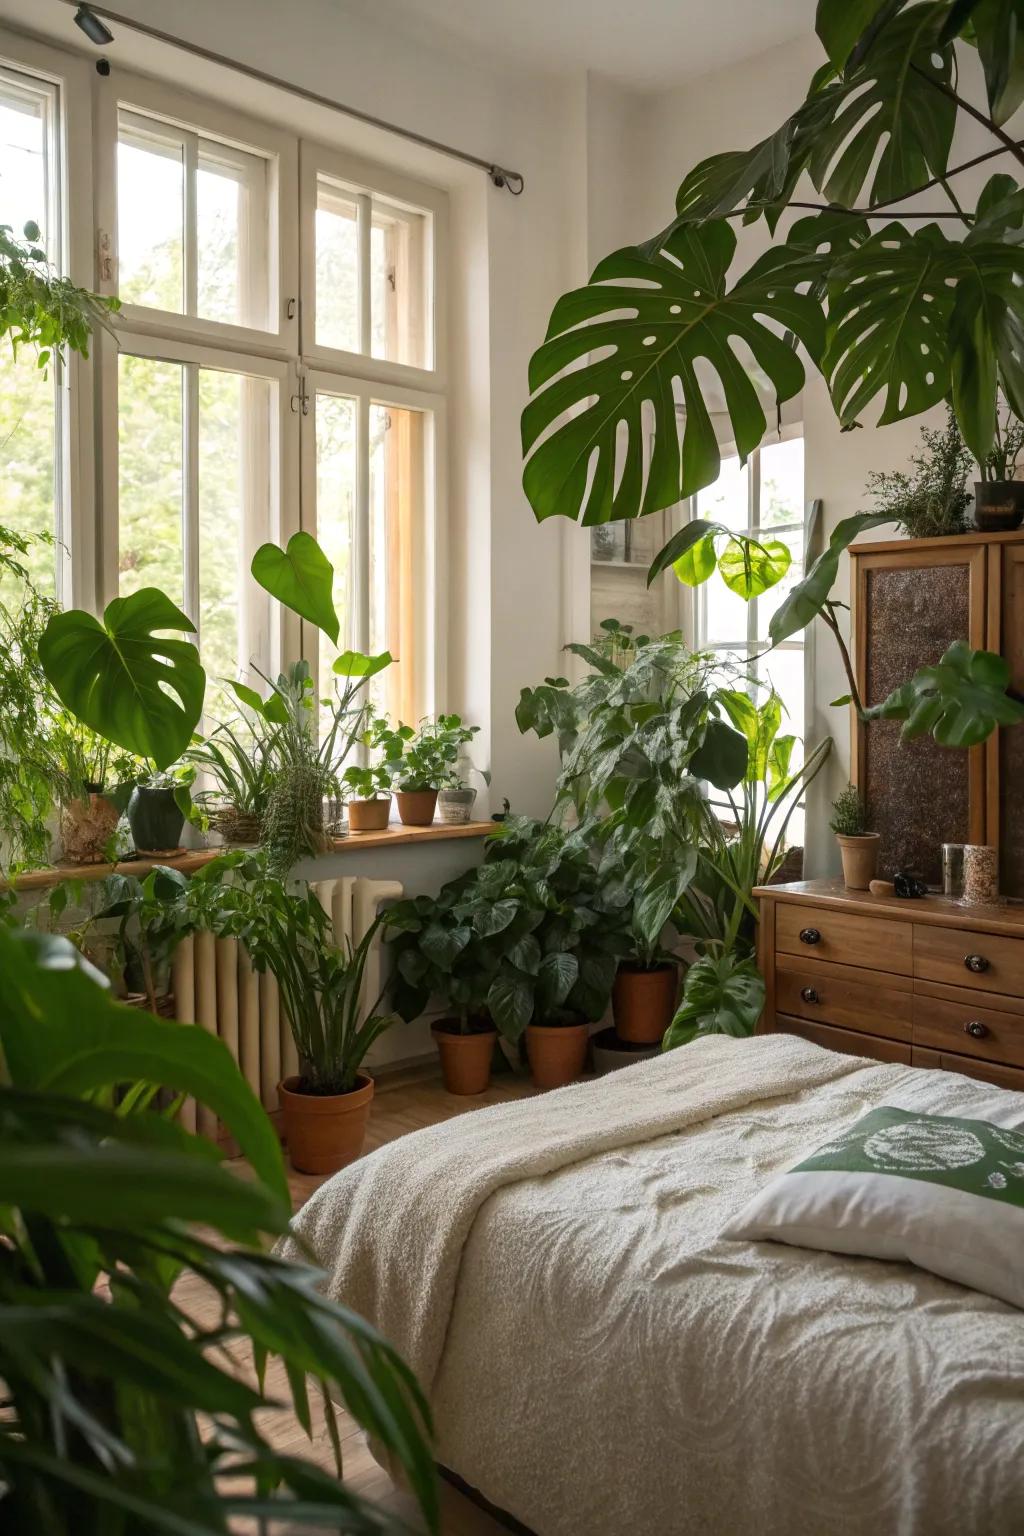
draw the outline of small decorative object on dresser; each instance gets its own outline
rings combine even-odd
[[[963,895],[964,864],[964,845],[956,843],[943,843],[942,848],[943,892],[946,897],[957,899]]]
[[[963,902],[968,905],[993,905],[999,903],[998,853],[995,848],[978,845],[966,845],[963,852]]]
[[[1024,1092],[1024,908],[970,906],[933,894],[914,902],[848,890],[839,881],[821,880],[755,890],[760,901],[759,962],[766,983],[766,1005],[759,1030],[792,1033],[833,1049],[880,1060],[955,1071]]]
[[[832,803],[833,814],[830,825],[837,838],[842,858],[844,881],[848,889],[867,890],[877,871],[879,842],[879,833],[867,831],[863,801],[858,791],[849,784]]]

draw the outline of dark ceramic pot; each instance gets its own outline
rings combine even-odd
[[[975,520],[978,528],[984,532],[1010,531],[1019,527],[1024,519],[1024,481],[1011,481],[975,482]]]
[[[185,818],[175,801],[173,789],[136,786],[128,803],[127,816],[136,851],[140,853],[167,853],[180,847],[180,837]]]

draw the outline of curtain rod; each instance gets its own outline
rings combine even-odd
[[[61,0],[79,11],[102,18],[163,43],[173,46],[212,63],[228,68],[247,77],[342,114],[483,170],[496,188],[507,190],[513,196],[521,196],[525,183],[522,174],[460,149],[384,120],[362,110],[345,104],[147,24],[101,5],[79,4],[79,0]]]

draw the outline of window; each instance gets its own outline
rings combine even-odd
[[[0,372],[0,439],[5,457],[0,482],[0,523],[19,532],[64,537],[62,484],[65,401],[60,368],[54,364],[45,373],[37,368],[35,352],[28,348],[15,361],[9,353]],[[0,219],[19,239],[27,222],[39,225],[41,247],[59,270],[65,265],[61,222],[60,87],[55,83],[12,68],[0,67]],[[52,548],[34,545],[29,560],[31,575],[41,590],[53,596],[58,587],[58,561]]]
[[[804,541],[804,473],[802,436],[788,434],[780,441],[761,446],[742,467],[736,455],[723,458],[719,480],[692,499],[693,516],[717,522],[755,537],[780,540],[789,547],[792,559],[787,575],[764,595],[747,602],[731,592],[716,575],[696,589],[696,636],[698,648],[719,651],[751,665],[752,673],[762,685],[773,686],[782,699],[787,717],[786,728],[802,740],[804,732],[804,665],[802,632],[765,655],[770,619],[803,573]]]

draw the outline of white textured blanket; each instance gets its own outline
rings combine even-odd
[[[432,1397],[440,1460],[542,1536],[717,1536],[891,1536],[1017,1536],[1024,1527],[1024,1317],[1007,1307],[903,1266],[717,1239],[726,1219],[780,1169],[879,1102],[1023,1124],[1024,1099],[948,1074],[873,1065],[779,1035],[747,1041],[711,1039],[588,1085],[471,1114],[393,1142],[333,1179],[305,1206],[295,1225],[330,1275],[330,1292],[367,1316],[399,1347]]]

